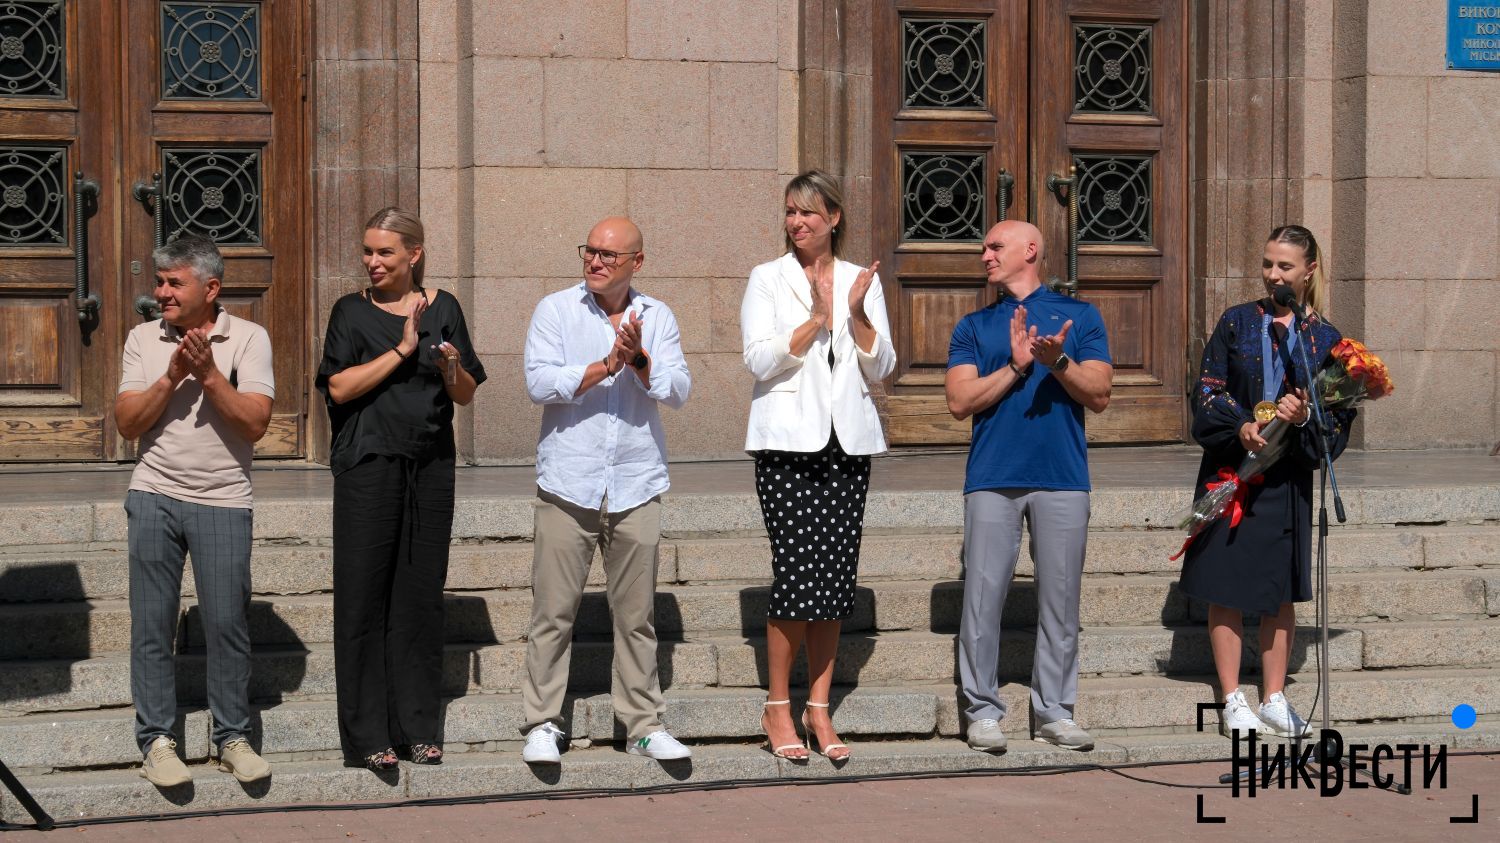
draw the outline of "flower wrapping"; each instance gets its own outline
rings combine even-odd
[[[1258,452],[1248,453],[1236,471],[1224,466],[1218,473],[1219,480],[1206,483],[1208,490],[1179,522],[1178,527],[1190,532],[1180,550],[1169,559],[1174,561],[1182,557],[1192,542],[1204,529],[1227,513],[1231,514],[1231,527],[1239,526],[1249,486],[1260,482],[1265,471],[1286,452],[1289,425],[1278,417],[1269,422],[1260,432],[1267,445]],[[1383,361],[1357,340],[1344,338],[1331,349],[1327,359],[1314,378],[1314,384],[1325,411],[1351,408],[1367,400],[1375,400],[1393,393],[1394,384]]]

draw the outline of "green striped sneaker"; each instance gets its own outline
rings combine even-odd
[[[660,761],[685,759],[691,756],[691,750],[664,730],[659,730],[632,742],[627,747],[628,754],[647,756]]]

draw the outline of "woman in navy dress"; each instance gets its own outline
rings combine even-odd
[[[1255,729],[1285,736],[1306,733],[1306,725],[1282,694],[1295,632],[1295,603],[1312,600],[1311,555],[1313,476],[1320,460],[1316,425],[1309,423],[1311,406],[1306,393],[1310,380],[1299,343],[1308,342],[1306,358],[1319,367],[1342,334],[1321,316],[1326,293],[1318,245],[1312,233],[1299,225],[1275,228],[1265,246],[1261,271],[1267,297],[1226,309],[1205,348],[1192,428],[1194,439],[1204,448],[1194,498],[1202,498],[1222,468],[1237,469],[1247,454],[1267,447],[1261,433],[1268,422],[1256,420],[1255,405],[1270,402],[1286,430],[1285,450],[1257,482],[1247,477],[1242,520],[1233,528],[1227,515],[1211,523],[1188,545],[1180,583],[1183,593],[1209,603],[1208,629],[1223,700],[1223,731]],[[1253,712],[1239,687],[1244,613],[1258,615],[1263,686],[1259,710]],[[1343,452],[1354,413],[1353,409],[1330,412],[1332,458]],[[1307,328],[1298,336],[1292,310],[1272,301],[1278,286],[1290,286],[1307,313]]]

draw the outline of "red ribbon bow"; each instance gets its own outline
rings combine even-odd
[[[1241,521],[1245,510],[1245,503],[1250,485],[1260,485],[1263,481],[1263,475],[1257,474],[1246,480],[1242,480],[1234,469],[1223,467],[1218,472],[1219,480],[1205,483],[1206,493],[1210,493],[1226,483],[1234,483],[1235,487],[1230,499],[1226,504],[1226,510],[1230,516],[1230,528],[1236,528]],[[1170,557],[1168,561],[1175,561],[1183,556],[1191,543],[1202,529],[1201,526],[1189,535],[1177,553]]]
[[[1225,483],[1233,483],[1237,484],[1230,500],[1226,505],[1230,520],[1230,528],[1238,527],[1244,513],[1244,507],[1249,485],[1260,485],[1263,481],[1263,476],[1259,474],[1253,476],[1246,481],[1242,481],[1235,470],[1226,467],[1220,469],[1218,473],[1219,481],[1206,483],[1206,490],[1211,492]]]

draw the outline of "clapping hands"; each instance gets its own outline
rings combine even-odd
[[[833,279],[830,272],[826,279],[821,278],[815,281],[811,285],[812,306],[810,319],[824,329],[832,330],[832,297]]]
[[[1026,321],[1026,308],[1018,305],[1013,314],[1010,325],[1011,365],[1017,370],[1023,372],[1031,365],[1034,359],[1033,349],[1037,338],[1037,331],[1035,327],[1028,328]]]
[[[208,332],[201,328],[195,328],[185,333],[169,361],[168,377],[175,386],[190,374],[201,383],[217,373]]]
[[[1053,367],[1064,352],[1064,343],[1073,323],[1072,320],[1066,320],[1058,333],[1050,336],[1037,336],[1035,327],[1031,329],[1030,349],[1033,357],[1043,365],[1049,368]]]
[[[408,357],[419,348],[420,323],[423,315],[429,304],[427,297],[419,291],[419,295],[410,307],[407,318],[403,326],[403,336],[398,348],[403,357]]]
[[[612,373],[622,370],[625,366],[630,365],[637,355],[644,353],[642,335],[643,322],[638,313],[632,310],[624,314],[616,331],[616,338],[610,354],[611,362],[609,369]]]
[[[852,317],[861,321],[868,321],[864,308],[864,301],[876,275],[880,263],[876,261],[859,272],[851,288],[849,298],[849,312]]]

